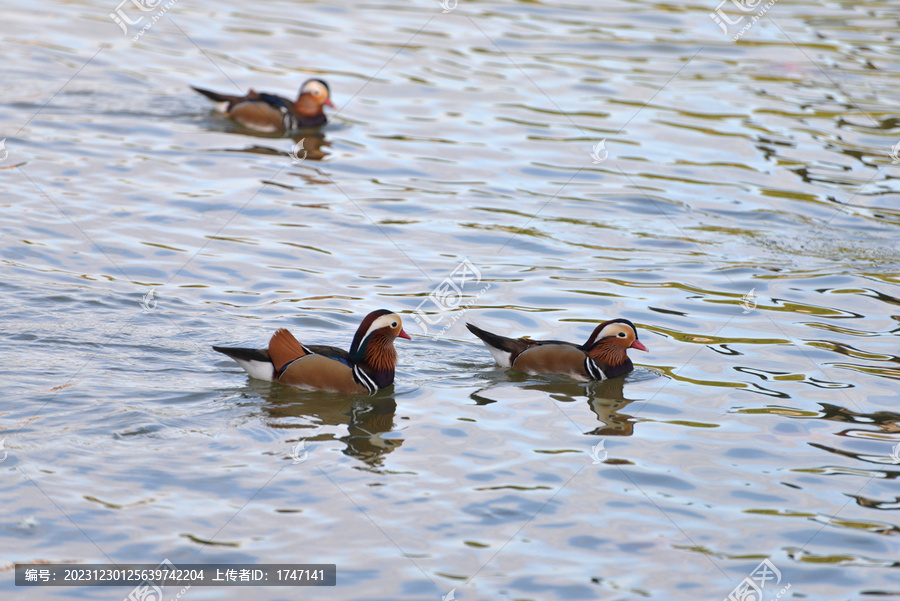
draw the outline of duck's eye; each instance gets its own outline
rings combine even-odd
[[[396,328],[398,324],[397,323],[396,321],[391,324],[391,328]]]
[[[626,337],[626,333],[624,332],[619,332],[618,335],[618,337],[624,338]]]

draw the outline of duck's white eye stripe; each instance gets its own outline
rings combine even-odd
[[[317,81],[308,81],[301,89],[301,93],[307,93],[311,94],[315,96],[323,95],[327,95],[327,88]]]
[[[398,320],[393,318],[397,317],[392,314],[387,314],[379,317],[373,322],[363,337],[364,342],[372,332],[381,328],[390,327],[395,328],[398,324]],[[392,321],[394,325],[391,325]]]

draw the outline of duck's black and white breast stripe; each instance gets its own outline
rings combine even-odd
[[[378,387],[371,378],[359,365],[354,365],[352,369],[354,378],[357,382],[366,388],[371,393],[378,391]]]
[[[606,374],[599,367],[590,357],[586,357],[584,366],[587,373],[593,380],[603,381],[607,378]]]

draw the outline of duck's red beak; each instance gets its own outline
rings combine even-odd
[[[649,352],[649,348],[648,350],[639,340],[635,339],[635,340],[630,346],[630,348],[633,348],[647,352]]]
[[[331,108],[336,110],[336,108],[335,106],[329,98],[324,102],[325,105],[331,107]]]
[[[411,340],[411,338],[401,327],[401,330],[397,336],[404,339]]]

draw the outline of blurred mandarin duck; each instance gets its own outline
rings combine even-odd
[[[327,106],[335,108],[330,99],[330,89],[325,81],[318,79],[309,79],[302,85],[296,101],[272,94],[258,93],[251,89],[248,94],[241,96],[223,94],[191,86],[196,91],[214,101],[216,110],[247,128],[262,132],[282,132],[321,126],[328,122],[322,107]]]
[[[499,366],[530,374],[562,374],[585,380],[604,380],[627,374],[633,370],[633,365],[626,352],[630,348],[649,351],[638,339],[635,325],[627,319],[615,319],[601,323],[596,327],[587,341],[581,345],[560,341],[544,341],[525,338],[513,339],[494,334],[467,323],[467,329],[483,341]]]
[[[269,342],[268,349],[255,349],[213,346],[213,349],[234,359],[251,377],[301,388],[331,391],[348,394],[372,393],[393,384],[396,361],[394,341],[397,337],[411,339],[403,329],[400,316],[384,309],[371,312],[363,321],[356,332],[349,353],[337,347],[301,344],[287,329],[278,329]]]

